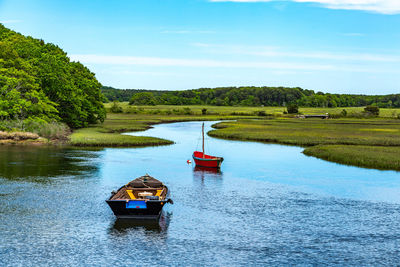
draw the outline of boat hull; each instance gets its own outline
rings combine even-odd
[[[201,152],[196,151],[196,152],[193,153],[193,156],[192,156],[195,162],[196,166],[202,167],[215,168],[220,168],[223,161],[223,158],[221,157],[216,157],[204,154]]]
[[[160,215],[163,207],[167,201],[150,200],[146,201],[142,200],[105,200],[110,207],[117,218],[122,218],[145,219],[157,219]]]

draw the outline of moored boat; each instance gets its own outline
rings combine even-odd
[[[169,197],[169,191],[167,186],[166,186],[160,181],[146,174],[146,175],[135,179],[120,188],[116,191],[113,191],[111,197],[106,201],[117,218],[155,219],[156,219],[160,216],[163,206],[167,203],[174,203]]]
[[[195,162],[196,166],[202,167],[215,168],[220,168],[224,158],[220,157],[211,156],[199,151],[195,151],[193,154],[193,158]]]
[[[202,167],[215,168],[220,168],[223,161],[223,157],[218,157],[205,154],[204,149],[204,122],[202,125],[202,151],[195,151],[192,156],[195,162],[196,166]]]

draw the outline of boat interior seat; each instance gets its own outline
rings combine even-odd
[[[140,191],[141,192],[143,192],[143,191],[152,193],[153,196],[157,196],[161,198],[164,191],[164,189],[162,188],[130,188],[126,190],[131,200],[137,199],[141,199],[143,197],[139,196]]]
[[[126,191],[131,199],[133,200],[137,198],[135,196],[132,191],[133,190],[126,190]]]

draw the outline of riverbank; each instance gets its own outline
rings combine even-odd
[[[12,145],[39,145],[48,143],[49,141],[48,139],[41,137],[38,134],[29,132],[22,132],[16,131],[12,132],[0,131],[0,144],[3,145],[11,144]]]
[[[4,120],[0,121],[0,144],[25,145],[58,145],[68,143],[69,139],[68,138],[71,133],[70,128],[66,124],[59,122],[50,122],[30,120],[28,119],[26,120]]]

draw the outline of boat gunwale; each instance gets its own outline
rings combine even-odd
[[[112,199],[119,191],[123,189],[128,190],[144,190],[142,191],[149,190],[158,190],[162,189],[163,192],[165,189],[165,194],[164,199],[160,200],[151,200],[154,201],[158,201],[162,202],[162,201],[166,202],[169,197],[169,189],[163,182],[161,187],[132,187],[128,188],[127,185],[125,185],[121,186],[118,190],[107,199],[106,198],[106,202],[109,201],[120,201],[139,200],[144,200],[148,201],[151,199],[145,199],[141,198],[131,199],[126,198],[124,199],[118,198],[120,199]]]
[[[193,159],[203,161],[223,161],[223,157],[206,158],[199,158],[194,156],[194,154],[192,155]]]
[[[106,202],[121,202],[138,201],[142,201],[156,203],[161,203],[163,202],[168,203],[170,199],[164,200],[160,200],[144,199],[118,199],[110,200],[112,199],[107,199]]]

